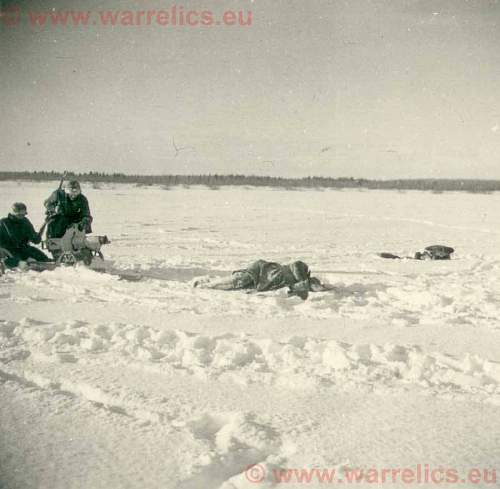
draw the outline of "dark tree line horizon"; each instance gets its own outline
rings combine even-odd
[[[76,178],[83,183],[117,183],[136,184],[141,186],[158,185],[166,187],[177,186],[194,186],[199,185],[215,188],[227,186],[280,187],[285,189],[304,188],[354,188],[377,189],[411,190],[450,191],[487,192],[500,191],[500,180],[476,179],[436,179],[428,178],[379,180],[349,177],[312,177],[293,178],[232,174],[174,175],[132,175],[121,173],[90,172],[81,173],[68,172],[66,179]],[[0,175],[0,181],[16,180],[41,182],[59,180],[63,174],[55,171],[2,171]]]

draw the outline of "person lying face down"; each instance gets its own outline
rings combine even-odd
[[[198,280],[193,283],[194,287],[217,289],[218,290],[232,290],[253,289],[259,292],[279,289],[285,287],[289,287],[288,295],[297,295],[303,300],[307,299],[309,291],[318,291],[325,290],[319,279],[310,276],[310,271],[308,265],[301,261],[295,261],[288,264],[282,265],[278,263],[261,260],[257,260],[244,269],[233,271],[231,276],[220,279],[206,280]]]

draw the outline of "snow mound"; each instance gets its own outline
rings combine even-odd
[[[81,321],[70,321],[54,324],[39,323],[26,318],[18,322],[0,321],[0,343],[3,347],[1,355],[5,355],[21,349],[47,361],[60,363],[85,361],[88,355],[106,354],[116,362],[136,363],[138,368],[179,369],[203,379],[214,378],[240,384],[258,383],[305,389],[330,386],[345,389],[362,386],[372,390],[388,388],[415,388],[422,392],[444,395],[463,394],[475,395],[477,399],[496,402],[500,394],[500,363],[467,353],[460,358],[440,352],[424,352],[420,346],[389,344],[351,344],[329,339],[295,336],[284,342],[266,338],[254,338],[247,334],[211,336],[176,330],[160,330],[139,325],[115,323],[103,324],[92,324]]]

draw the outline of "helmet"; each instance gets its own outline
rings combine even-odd
[[[71,189],[76,189],[81,190],[80,183],[76,180],[69,180],[66,185],[66,189],[70,190]]]
[[[301,261],[294,261],[288,265],[296,281],[299,282],[309,278],[310,276],[310,272],[309,268],[306,263],[305,263]]]
[[[27,208],[25,204],[21,202],[14,202],[12,206],[12,212],[15,214],[22,212],[28,213],[27,212]]]

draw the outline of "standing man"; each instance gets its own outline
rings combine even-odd
[[[18,202],[13,204],[11,213],[6,217],[0,220],[0,255],[4,256],[5,265],[10,268],[17,267],[23,261],[29,262],[34,260],[40,262],[45,262],[52,261],[40,250],[28,244],[31,242],[38,245],[41,241],[41,235],[35,231],[34,227],[27,217],[27,208],[24,203]]]
[[[92,233],[91,224],[93,219],[91,215],[87,198],[82,194],[80,185],[77,180],[70,180],[65,186],[65,190],[59,189],[53,192],[50,196],[44,203],[46,210],[48,224],[47,227],[47,237],[52,238],[58,238],[62,237],[68,228],[74,224],[78,224],[79,228],[87,233]]]

